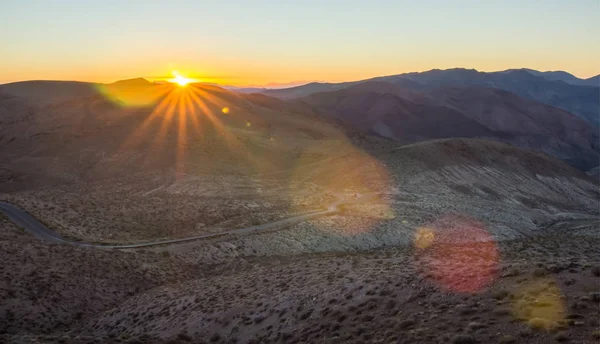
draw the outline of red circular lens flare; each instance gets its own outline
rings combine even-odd
[[[415,245],[417,261],[422,269],[422,273],[430,277],[439,285],[452,291],[464,293],[474,293],[487,287],[495,280],[498,269],[499,253],[493,238],[487,231],[481,222],[465,216],[445,215],[426,227],[418,229],[415,234]]]

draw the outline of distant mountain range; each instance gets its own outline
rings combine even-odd
[[[449,86],[481,86],[505,90],[530,99],[566,110],[583,118],[596,126],[600,124],[599,110],[600,106],[600,80],[598,76],[587,79],[580,79],[566,72],[561,71],[543,72],[527,69],[515,69],[497,72],[480,72],[476,70],[456,68],[445,70],[436,69],[424,72],[410,73],[379,77],[354,82],[336,83],[313,83],[285,89],[269,90],[257,90],[261,93],[278,98],[287,99],[305,97],[315,93],[340,90],[357,84],[369,81],[384,81],[413,90],[426,91]]]
[[[539,151],[557,157],[586,172],[599,165],[598,105],[599,87],[572,84],[574,78],[560,72],[537,72],[523,69],[489,73],[463,69],[451,69],[373,78],[368,80],[342,83],[314,83],[290,88],[246,93],[203,84],[189,85],[199,94],[213,114],[219,114],[224,106],[232,110],[228,116],[218,116],[223,125],[238,133],[239,139],[257,146],[256,151],[271,147],[257,156],[281,154],[283,162],[288,153],[294,155],[302,145],[310,146],[313,140],[336,140],[345,136],[357,147],[368,150],[374,147],[392,147],[435,139],[456,138],[482,138],[505,142],[517,147]],[[164,99],[165,89],[178,90],[173,84],[155,83],[139,78],[106,84],[54,81],[32,81],[0,85],[0,145],[10,148],[10,157],[3,158],[16,164],[6,171],[30,170],[20,165],[29,160],[22,158],[30,152],[35,152],[35,160],[39,167],[41,152],[51,151],[53,157],[76,153],[83,147],[95,147],[104,152],[117,152],[112,143],[126,140],[146,118],[156,111],[158,103]],[[231,142],[220,143],[221,137],[210,130],[197,137],[190,137],[190,142],[212,140],[192,155],[199,161],[206,155],[207,161],[235,161],[240,159],[227,149]],[[171,151],[166,150],[149,156],[157,166],[168,166],[173,158]],[[212,116],[200,116],[202,128],[214,128]],[[178,146],[178,140],[175,136],[164,144]],[[266,144],[260,140],[276,138],[277,145]],[[169,119],[168,111],[182,111],[174,107],[161,109]],[[139,161],[136,166],[148,170],[148,164]],[[207,112],[206,108],[196,106],[196,112]],[[261,137],[256,142],[243,135]],[[101,171],[107,173],[118,167],[112,166]],[[83,141],[75,145],[65,144],[69,142]],[[208,146],[213,147],[209,153],[203,149]],[[193,127],[184,131],[191,135]],[[192,125],[188,120],[180,125]],[[165,133],[158,127],[155,132]]]
[[[477,86],[449,86],[428,90],[417,91],[383,81],[367,81],[336,91],[315,93],[297,100],[322,110],[324,115],[337,119],[364,133],[382,136],[403,143],[410,143],[428,140],[455,137],[466,137],[489,138],[510,143],[516,146],[541,151],[558,157],[584,170],[590,169],[598,164],[599,140],[597,128],[586,121],[566,111],[519,96],[513,93],[499,89]]]
[[[522,69],[518,69],[506,70],[509,71],[516,71],[520,70],[528,72],[534,75],[543,77],[548,80],[553,81],[563,81],[567,83],[575,85],[588,86],[594,86],[598,87],[600,84],[600,75],[596,75],[596,76],[585,79],[581,79],[567,72],[563,71],[547,71],[543,72],[531,69],[524,68]]]

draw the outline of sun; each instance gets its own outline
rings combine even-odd
[[[173,78],[168,80],[169,82],[178,84],[180,87],[184,87],[190,83],[194,82],[194,80],[186,77],[182,75],[178,72],[176,71],[172,71]]]

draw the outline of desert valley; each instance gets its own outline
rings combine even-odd
[[[528,70],[489,73],[454,68],[338,84],[311,84],[285,89],[249,89],[192,83],[182,86],[138,78],[107,84],[52,81],[29,81],[0,85],[0,233],[4,264],[0,286],[0,338],[6,343],[267,343],[542,343],[561,342],[594,343],[600,339],[598,316],[600,286],[598,80],[557,80],[554,75]]]

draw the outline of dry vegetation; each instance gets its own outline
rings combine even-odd
[[[310,192],[312,188],[288,187],[278,186],[279,180],[263,181],[270,186],[248,183],[246,178],[232,176],[215,182],[194,178],[187,178],[156,186],[139,180],[134,183],[113,180],[85,185],[71,185],[2,195],[3,199],[19,206],[65,237],[83,241],[114,243],[139,242],[212,233],[270,222],[301,213],[324,209],[337,198],[332,194],[321,191]]]
[[[489,262],[493,276],[488,285],[471,293],[461,293],[436,278],[426,260],[427,254],[417,247],[400,247],[361,253],[243,259],[195,270],[183,270],[176,256],[167,257],[150,253],[111,253],[136,258],[113,258],[122,266],[127,260],[148,264],[151,260],[156,271],[165,271],[166,264],[177,262],[178,269],[171,269],[168,276],[126,273],[116,295],[96,285],[98,295],[115,299],[102,301],[92,292],[67,294],[69,289],[50,295],[42,294],[28,307],[37,307],[47,301],[44,314],[52,319],[60,319],[64,324],[47,331],[50,322],[42,316],[21,318],[30,327],[8,326],[3,338],[8,342],[21,343],[30,342],[99,343],[112,342],[135,343],[182,342],[205,343],[260,343],[264,342],[357,343],[388,342],[411,343],[541,343],[564,342],[593,343],[597,341],[600,264],[599,239],[557,233],[533,238],[496,242],[499,254],[497,262]],[[457,263],[444,273],[473,282],[478,277],[464,272],[464,268],[473,269],[472,254],[483,256],[489,246],[474,243],[464,244],[455,250],[451,259]],[[48,284],[47,290],[64,290],[59,287],[70,269],[58,264],[51,273],[29,280],[22,274],[10,277],[31,283],[33,291],[40,282]],[[68,307],[62,307],[68,294],[85,313],[59,317]],[[54,259],[70,258],[71,247],[53,247]],[[6,296],[12,305],[29,296],[29,291],[17,291]],[[116,283],[121,269],[102,276],[111,283]],[[27,266],[39,268],[46,261],[34,258]],[[79,257],[83,266],[86,259],[101,259],[101,252],[92,257]],[[72,284],[77,284],[86,275],[77,274]],[[24,254],[13,251],[14,260],[21,260]],[[146,284],[134,283],[144,275]],[[89,271],[92,280],[101,273]],[[19,324],[13,317],[7,324]],[[86,312],[87,307],[95,307],[94,311]],[[96,270],[103,270],[95,263]]]
[[[198,273],[198,268],[149,251],[127,252],[76,248],[71,246],[49,245],[42,242],[17,228],[2,215],[0,215],[0,243],[3,260],[0,284],[0,328],[3,334],[48,333],[67,330],[78,323],[108,308],[116,306],[134,294],[168,283],[180,280],[188,274]]]
[[[140,125],[152,116],[152,109],[125,109],[98,97],[33,110],[10,103],[3,108],[2,144],[1,199],[13,202],[65,237],[84,241],[121,243],[182,237],[245,227],[331,206],[340,196],[349,199],[370,195],[361,202],[342,206],[339,213],[276,229],[183,244],[129,251],[86,249],[41,243],[0,217],[0,252],[4,268],[0,270],[0,343],[157,343],[161,342],[226,343],[300,342],[309,343],[505,343],[592,342],[597,339],[598,278],[600,274],[598,185],[581,173],[553,159],[489,141],[455,139],[394,148],[370,138],[347,140],[338,126],[318,119],[305,103],[283,105],[272,100],[241,96],[208,86],[203,92],[214,95],[213,115],[228,105],[230,114],[219,117],[224,129],[196,111],[204,132],[190,124],[195,117],[175,116],[169,124],[163,115],[143,129]],[[126,144],[132,138],[140,145]]]
[[[458,164],[420,170],[417,161],[405,159],[402,165],[387,161],[387,167],[394,175],[393,184],[381,179],[359,183],[364,172],[338,186],[315,166],[313,173],[322,184],[354,196],[345,186],[362,185],[361,192],[377,190],[378,185],[387,185],[389,191],[345,208],[337,215],[315,219],[286,228],[244,236],[125,252],[81,249],[65,246],[47,246],[24,234],[4,220],[1,234],[5,266],[15,267],[3,270],[3,341],[10,343],[166,343],[277,343],[362,343],[385,342],[414,343],[533,343],[570,342],[593,343],[597,340],[600,262],[597,207],[593,184],[578,177],[504,173],[500,162],[491,169]],[[146,195],[157,187],[148,185],[137,192],[139,199],[170,197],[193,197],[196,180],[175,183]],[[334,168],[337,161],[331,160],[327,166]]]

